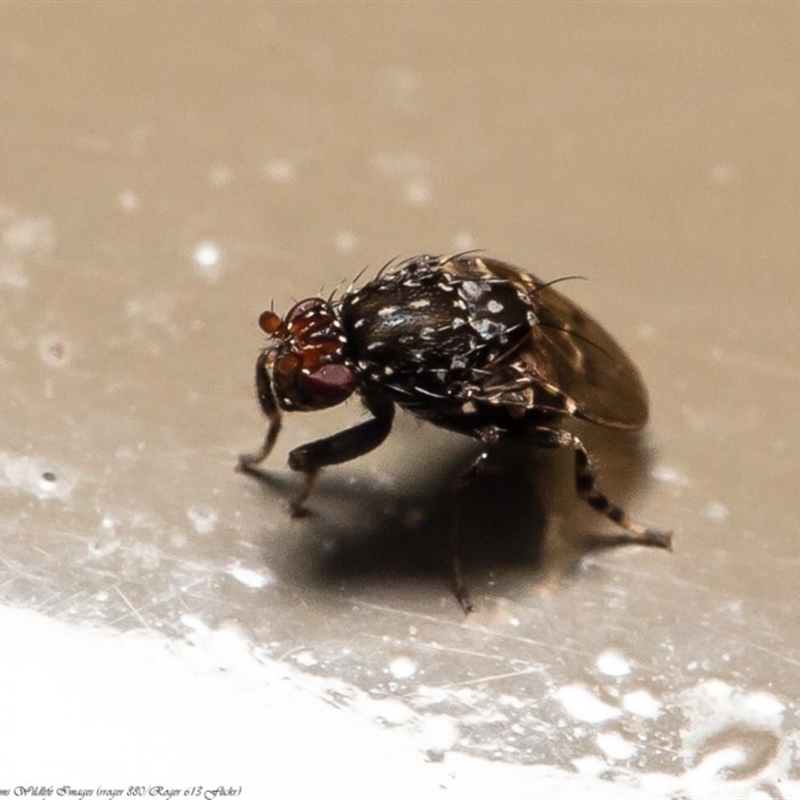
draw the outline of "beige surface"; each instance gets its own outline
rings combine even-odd
[[[45,713],[79,785],[95,786],[98,749],[112,766],[138,750],[144,775],[131,768],[124,779],[147,784],[159,769],[183,789],[199,780],[139,724],[102,734],[117,714],[112,690],[90,727],[70,724],[74,708],[59,698],[91,696],[96,652],[137,663],[124,641],[139,630],[180,651],[187,641],[204,651],[220,697],[239,697],[242,679],[286,683],[303,698],[302,726],[314,730],[316,707],[325,715],[325,740],[299,736],[292,706],[255,698],[271,737],[284,730],[292,753],[308,745],[306,765],[258,749],[257,715],[238,725],[218,696],[209,711],[202,694],[180,706],[182,737],[202,733],[219,782],[242,784],[246,794],[285,783],[285,794],[310,792],[325,747],[324,792],[331,797],[409,790],[469,797],[478,785],[463,757],[490,758],[500,793],[551,792],[578,776],[634,786],[653,797],[796,793],[800,667],[797,613],[800,230],[800,7],[794,4],[16,4],[0,5],[0,372],[6,400],[0,427],[0,598],[6,607],[51,617],[85,669],[62,671],[45,626],[20,624],[0,663],[16,714]],[[472,451],[470,444],[401,418],[389,443],[368,457],[324,474],[307,519],[289,520],[284,503],[298,483],[284,465],[288,448],[358,420],[358,406],[290,418],[271,467],[276,486],[261,487],[232,471],[237,453],[255,447],[264,428],[250,385],[261,309],[327,291],[393,256],[479,247],[548,278],[577,273],[591,279],[567,288],[624,342],[646,376],[652,399],[652,422],[641,440],[585,430],[609,490],[641,518],[676,530],[675,551],[576,552],[559,535],[605,526],[573,500],[567,463],[550,453],[506,462],[474,491],[466,543],[470,581],[480,610],[465,621],[448,592],[443,570],[450,482]],[[0,786],[41,781],[38,732],[5,719]],[[172,724],[170,704],[133,667],[121,709],[137,698],[159,726]],[[44,694],[29,660],[49,664],[64,691]],[[352,715],[365,716],[368,735],[350,740]],[[382,749],[371,769],[367,741]]]

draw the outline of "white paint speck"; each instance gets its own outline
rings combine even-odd
[[[20,256],[43,255],[53,250],[56,238],[52,223],[48,217],[27,216],[19,213],[12,207],[0,204],[0,253],[5,259],[14,256]]]
[[[727,506],[720,502],[716,501],[710,501],[707,505],[703,513],[706,518],[717,521],[723,521],[729,517],[730,512]]]
[[[626,711],[639,717],[653,719],[659,715],[662,704],[646,690],[636,690],[625,694],[622,698],[622,706]]]
[[[227,574],[249,588],[256,589],[260,589],[275,583],[275,576],[268,570],[264,569],[256,570],[244,567],[237,563],[232,565],[226,570]]]
[[[264,173],[268,179],[274,182],[284,184],[292,182],[296,175],[296,168],[294,163],[287,159],[276,158],[268,161],[264,167]]]
[[[307,650],[304,650],[297,653],[293,656],[293,660],[298,664],[305,667],[312,667],[318,665],[318,660],[314,654]]]
[[[211,282],[216,281],[220,276],[222,272],[222,254],[220,248],[213,242],[209,241],[199,242],[194,251],[193,257],[196,274]]]
[[[451,241],[455,250],[460,251],[467,251],[475,248],[475,238],[470,232],[464,231],[460,231],[453,236]]]
[[[711,167],[711,177],[714,182],[721,185],[728,185],[733,182],[736,176],[736,172],[734,166],[727,162],[721,162]]]
[[[231,168],[223,164],[218,164],[213,166],[212,165],[208,178],[210,185],[217,187],[222,187],[230,185],[233,181],[233,172]]]
[[[677,487],[683,487],[689,485],[689,478],[678,469],[667,465],[659,465],[652,470],[651,475],[657,480],[671,484]]]
[[[140,209],[140,201],[138,195],[133,190],[127,189],[120,192],[117,196],[117,204],[122,211],[129,214],[134,213]]]
[[[573,684],[559,688],[556,693],[557,698],[564,708],[567,714],[573,718],[580,721],[593,724],[607,721],[619,717],[621,713],[619,709],[606,703],[598,698],[588,687],[582,684]]]
[[[202,242],[195,248],[195,261],[198,266],[208,268],[216,266],[219,262],[221,258],[221,253],[217,245],[212,242]]]
[[[416,205],[425,205],[430,201],[432,193],[427,180],[421,177],[417,177],[410,180],[406,183],[403,194],[405,199],[410,203]]]
[[[206,535],[212,533],[218,520],[218,515],[216,511],[206,506],[194,505],[187,509],[186,516],[192,524],[196,532],[201,535]]]
[[[609,648],[598,655],[596,661],[596,665],[599,670],[606,675],[613,677],[622,677],[631,673],[631,666],[625,655],[617,649]]]
[[[75,485],[75,479],[65,474],[61,468],[55,468],[43,460],[32,457],[16,455],[8,452],[0,452],[0,490],[7,489],[13,492],[23,492],[32,495],[40,500],[63,499],[70,495]]]
[[[631,758],[636,754],[637,750],[635,745],[616,732],[600,732],[596,738],[596,743],[608,759],[616,761],[623,761]]]
[[[456,744],[460,736],[457,722],[451,717],[444,715],[424,717],[420,722],[420,729],[419,736],[423,749],[438,752],[444,752]]]
[[[394,659],[389,665],[389,670],[393,677],[399,680],[405,679],[414,675],[417,669],[416,665],[410,658],[402,656]]]
[[[21,263],[15,261],[5,262],[0,260],[0,288],[5,288],[17,291],[23,291],[27,289],[29,284],[29,278]]]
[[[359,246],[359,239],[353,231],[344,230],[337,233],[334,241],[334,245],[337,251],[344,254],[350,254]]]

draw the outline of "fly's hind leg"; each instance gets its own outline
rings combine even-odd
[[[484,445],[483,451],[461,472],[452,489],[452,509],[450,535],[451,576],[451,588],[465,615],[470,614],[475,608],[470,595],[469,589],[464,579],[460,551],[461,505],[461,493],[470,486],[472,482],[482,471],[488,459],[491,446],[497,443],[500,437],[497,428],[490,426],[479,431],[477,436]]]
[[[470,614],[475,608],[472,602],[468,586],[464,581],[459,542],[460,538],[460,506],[461,492],[465,490],[480,472],[488,457],[488,451],[484,450],[463,470],[453,486],[451,525],[450,531],[451,587],[456,598],[465,615]]]
[[[602,540],[610,544],[634,544],[671,549],[672,532],[646,526],[632,519],[618,506],[612,503],[608,498],[596,485],[596,474],[590,456],[580,439],[570,432],[544,427],[537,427],[528,432],[530,439],[538,446],[549,448],[570,449],[574,452],[575,464],[575,484],[578,495],[585,500],[590,507],[607,517],[623,530],[616,534],[603,535]]]

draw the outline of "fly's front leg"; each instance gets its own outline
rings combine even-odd
[[[291,469],[304,473],[305,479],[302,490],[291,504],[292,515],[297,516],[302,512],[303,506],[311,492],[317,475],[321,468],[349,461],[364,455],[379,446],[387,437],[391,429],[394,416],[394,404],[390,399],[382,396],[365,396],[364,401],[366,407],[373,415],[372,419],[328,437],[301,446],[290,451],[288,462]]]
[[[631,543],[662,548],[671,549],[671,532],[645,526],[629,518],[621,508],[611,503],[607,496],[596,487],[596,474],[588,452],[578,437],[566,431],[540,427],[536,427],[527,432],[527,436],[538,446],[550,448],[572,449],[575,457],[575,484],[577,493],[585,500],[590,507],[606,516],[626,531],[615,536],[604,536],[603,539],[612,543],[623,544]]]
[[[256,363],[256,387],[259,400],[269,424],[262,444],[259,450],[253,453],[240,454],[236,470],[251,474],[257,474],[256,466],[267,458],[274,446],[281,428],[281,414],[276,402],[269,374],[269,365],[272,355],[272,351],[268,349],[262,352]]]

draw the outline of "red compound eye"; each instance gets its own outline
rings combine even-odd
[[[344,401],[355,391],[357,383],[354,372],[350,367],[340,364],[327,364],[302,377],[301,382],[304,398],[309,406],[321,408],[335,405]]]
[[[327,302],[321,298],[309,298],[294,305],[286,315],[285,320],[287,327],[297,319],[303,317],[309,317],[313,312],[327,309]]]
[[[303,366],[313,373],[317,372],[325,362],[340,360],[341,348],[341,343],[334,340],[323,340],[316,343],[303,346],[302,351]]]

